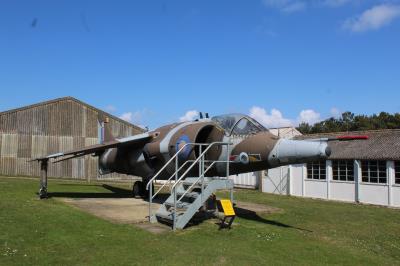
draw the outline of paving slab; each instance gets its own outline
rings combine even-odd
[[[116,223],[127,224],[137,224],[149,221],[148,220],[149,210],[148,202],[142,199],[130,198],[61,198],[62,201],[85,211],[99,217]],[[153,203],[152,208],[153,212],[156,212],[161,205],[158,203]]]

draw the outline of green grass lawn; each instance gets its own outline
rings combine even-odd
[[[209,221],[182,231],[172,232],[156,235],[130,225],[113,224],[67,205],[56,199],[38,200],[36,195],[38,180],[0,178],[0,265],[132,265],[136,264],[147,265],[241,265],[290,264],[317,265],[326,264],[391,265],[400,264],[400,210],[376,207],[272,195],[242,190],[235,192],[235,199],[262,204],[283,209],[278,213],[249,218],[237,218],[232,230],[218,230],[218,226]],[[75,183],[63,181],[49,181],[50,192],[84,192],[113,193],[97,184]]]

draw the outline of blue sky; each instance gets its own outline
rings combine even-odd
[[[251,115],[270,127],[297,123],[301,121],[314,122],[348,110],[357,113],[370,114],[382,111],[400,112],[400,1],[360,0],[291,0],[171,1],[34,1],[3,0],[0,4],[0,111],[59,97],[72,96],[132,121],[152,128],[165,123],[193,117],[193,111],[204,111],[214,115],[230,112],[241,112]]]

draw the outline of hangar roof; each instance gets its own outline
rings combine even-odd
[[[22,107],[0,112],[0,115],[12,113],[29,109],[35,107],[47,105],[56,103],[64,101],[73,101],[88,108],[93,110],[94,111],[104,115],[114,120],[116,120],[120,122],[136,129],[143,132],[145,131],[144,129],[128,122],[115,116],[97,108],[68,95],[67,97],[64,97],[51,100],[38,103]]]
[[[294,139],[311,139],[327,137],[333,137],[349,135],[366,135],[370,138],[366,140],[342,141],[335,141],[329,142],[329,145],[332,149],[332,153],[329,159],[349,159],[372,160],[400,160],[400,129],[390,129],[386,130],[359,131],[349,132],[339,132],[323,134],[317,134],[298,136]]]

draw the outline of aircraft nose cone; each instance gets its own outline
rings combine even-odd
[[[328,158],[331,154],[331,149],[326,142],[314,141],[297,140],[293,140],[281,139],[278,143],[273,150],[269,155],[269,160],[270,166],[274,167],[284,165],[295,163],[305,163],[309,162]]]

